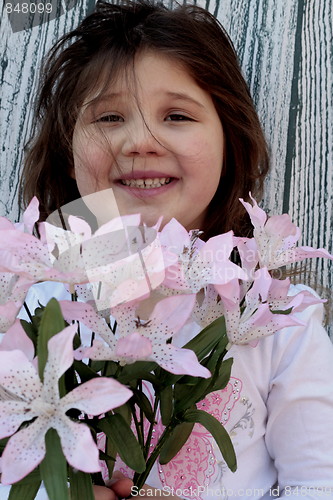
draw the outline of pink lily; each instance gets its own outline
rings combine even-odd
[[[203,288],[210,284],[214,285],[219,294],[233,301],[237,300],[238,279],[247,279],[247,275],[241,267],[231,262],[229,258],[234,246],[234,237],[231,231],[227,233],[211,238],[206,242],[200,241],[198,232],[194,231],[189,233],[173,218],[164,228],[161,233],[161,241],[164,246],[178,255],[178,263],[168,266],[166,270],[166,277],[163,283],[166,287],[196,293]]]
[[[325,249],[315,249],[311,247],[305,246],[296,247],[296,244],[299,239],[301,234],[300,230],[291,220],[289,214],[278,215],[267,218],[266,213],[260,208],[255,200],[250,194],[253,205],[241,199],[240,200],[248,213],[254,228],[254,237],[256,245],[256,259],[259,263],[260,267],[267,267],[267,269],[275,269],[294,262],[298,262],[311,257],[321,257],[333,259],[333,255],[329,254]]]
[[[289,296],[290,280],[273,280],[265,267],[256,271],[252,288],[245,294],[245,308],[241,311],[240,303],[230,307],[230,304],[224,304],[224,310],[227,328],[227,333],[230,343],[239,344],[247,344],[256,345],[256,341],[262,337],[271,335],[282,328],[290,326],[303,325],[304,323],[295,316],[295,312],[301,311],[310,305],[323,302],[307,291],[303,291],[294,296]]]
[[[143,320],[137,313],[137,304],[126,304],[111,308],[111,313],[117,321],[117,329],[115,335],[109,328],[104,320],[88,305],[77,304],[73,307],[68,304],[60,303],[66,321],[70,317],[78,320],[99,334],[105,342],[95,340],[91,348],[81,348],[76,356],[80,359],[87,357],[94,359],[119,361],[121,365],[130,364],[138,360],[154,361],[167,371],[176,374],[185,374],[207,378],[210,376],[210,372],[199,363],[193,351],[177,347],[167,342],[174,334],[180,330],[190,316],[194,305],[195,296],[191,294],[168,297],[158,302],[147,320]]]
[[[144,228],[144,239],[138,226],[141,220],[138,214],[115,219],[103,225],[92,236],[90,227],[85,221],[73,216],[68,217],[69,230],[57,227],[46,222],[39,225],[40,239],[23,232],[9,223],[3,223],[4,238],[0,241],[1,271],[14,273],[34,282],[50,280],[67,283],[72,286],[79,283],[97,282],[105,283],[103,287],[97,283],[98,300],[111,296],[113,305],[129,298],[125,291],[136,288],[130,299],[149,293],[151,289],[161,283],[164,277],[164,260],[157,236],[156,228]],[[112,293],[116,295],[114,299]]]
[[[74,408],[91,415],[99,415],[125,403],[132,395],[131,391],[114,380],[98,377],[80,385],[63,397],[59,397],[58,379],[73,364],[73,338],[75,334],[75,326],[71,325],[48,341],[49,353],[44,372],[44,383],[42,384],[34,367],[22,352],[18,350],[0,352],[0,384],[10,392],[13,397],[0,400],[0,438],[11,436],[2,455],[2,484],[12,484],[23,478],[41,462],[45,455],[45,444],[44,437],[48,429],[53,428],[58,432],[64,454],[69,464],[78,469],[87,472],[99,472],[98,449],[86,424],[73,422],[66,414],[69,409]],[[37,418],[27,426],[16,432],[22,423]]]
[[[0,272],[0,332],[5,332],[13,323],[18,313],[22,306],[28,290],[35,280],[30,280],[20,276],[12,272]],[[35,224],[39,218],[38,201],[35,196],[26,209],[23,214],[23,221],[20,223],[13,223],[4,217],[0,217],[0,232],[1,236],[0,240],[3,240],[6,246],[6,237],[2,237],[7,233],[1,231],[19,231],[21,234],[26,233],[31,235],[34,229]]]
[[[76,264],[80,266],[88,279],[82,279],[80,283],[88,283],[91,298],[95,303],[98,310],[106,309],[119,303],[132,300],[149,295],[150,291],[158,286],[164,278],[164,260],[155,227],[140,226],[140,214],[114,218],[103,225],[92,235],[89,225],[82,220],[72,216],[68,218],[69,231],[50,225],[45,225],[45,238],[56,243],[59,251],[58,266],[60,260],[72,259],[68,269],[73,269]]]
[[[0,217],[0,231],[3,230],[16,229],[20,231],[25,233],[32,234],[34,229],[35,224],[39,218],[39,203],[36,197],[33,197],[23,214],[22,218],[22,222],[18,223],[13,223],[4,217]]]

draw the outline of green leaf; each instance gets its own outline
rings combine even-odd
[[[170,423],[173,412],[173,390],[171,386],[168,386],[160,392],[160,410],[162,422],[163,425],[166,426]]]
[[[103,432],[113,445],[122,459],[129,467],[137,472],[144,472],[146,465],[141,448],[131,428],[120,414],[114,414],[99,420],[98,425],[99,429]]]
[[[290,309],[284,310],[274,310],[270,309],[270,312],[273,314],[286,315],[288,315],[292,312],[293,308],[293,307],[288,308]]]
[[[7,437],[0,440],[0,450],[1,454],[2,454],[9,439],[9,437]]]
[[[116,447],[112,441],[106,436],[106,454],[111,457],[116,457],[117,453],[117,451]],[[109,478],[112,478],[115,462],[115,458],[110,458],[112,459],[105,460],[108,470],[108,474]]]
[[[218,364],[216,359],[212,357],[212,363],[216,363],[216,367],[214,373],[211,365],[210,368],[213,373],[212,377],[208,379],[201,379],[196,386],[192,388],[177,384],[175,387],[175,394],[176,402],[175,407],[177,412],[188,409],[192,405],[197,403],[203,399],[212,392],[223,389],[225,388],[230,379],[232,365],[233,363],[233,358],[223,361],[222,358]]]
[[[116,375],[120,368],[118,363],[114,361],[104,361],[103,374],[103,376],[110,377],[116,377]]]
[[[69,467],[70,496],[71,500],[95,500],[93,489],[91,475],[78,470],[74,471],[72,467]]]
[[[171,433],[162,447],[162,449],[159,458],[159,463],[163,465],[168,463],[180,450],[183,447],[191,433],[195,423],[183,422],[176,426]]]
[[[132,389],[133,391],[134,396],[133,400],[139,407],[143,412],[145,416],[150,423],[153,423],[155,418],[154,413],[149,400],[146,395],[142,392],[136,389]]]
[[[20,484],[20,482],[15,484],[11,486],[9,497],[8,495],[8,500],[34,500],[40,487],[41,483],[41,481],[36,482],[27,484]]]
[[[44,378],[44,370],[48,356],[48,340],[65,328],[65,322],[62,316],[60,306],[56,299],[52,298],[48,303],[44,310],[38,331],[38,344],[37,348],[38,362],[38,370],[41,381],[43,382]]]
[[[113,456],[110,455],[100,450],[99,451],[99,460],[106,461],[104,462],[111,461],[115,462],[116,460],[115,456]],[[114,454],[115,455],[116,455],[116,450]]]
[[[131,408],[129,403],[126,403],[121,406],[113,410],[113,412],[121,415],[128,424],[132,423],[131,422],[132,417]]]
[[[95,371],[96,372],[102,372],[105,366],[105,361],[96,360],[92,360],[90,365],[91,369]]]
[[[211,377],[210,379],[203,379],[195,386],[187,386],[183,384],[176,384],[174,389],[175,397],[175,409],[176,413],[181,411],[186,410],[192,406],[196,403],[204,398],[207,392],[207,389],[211,381]]]
[[[92,379],[97,377],[98,375],[93,369],[86,364],[81,361],[74,360],[73,366],[75,370],[79,375],[82,383],[86,382]]]
[[[45,485],[49,500],[70,500],[67,479],[67,463],[62,451],[59,435],[54,428],[48,430],[45,436],[46,454],[44,459],[40,465],[40,469],[41,477]]]
[[[230,379],[231,371],[233,363],[233,358],[227,358],[229,359],[223,361],[219,370],[219,373],[210,389],[210,392],[214,392],[219,390],[223,390],[227,385]]]
[[[137,361],[137,362],[124,366],[122,371],[117,378],[118,381],[128,386],[131,382],[138,380],[136,379],[146,380],[156,385],[158,381],[151,372],[157,367],[157,364],[153,362],[141,361]]]
[[[195,336],[193,339],[183,346],[184,348],[193,350],[200,362],[207,356],[208,356],[215,347],[218,346],[218,353],[221,353],[225,348],[228,342],[226,331],[225,318],[221,316],[211,323]],[[177,382],[182,383],[188,381],[188,376],[173,375],[168,373],[161,380],[164,386],[175,385]],[[189,385],[196,385],[195,378],[197,377],[193,377],[193,381]],[[204,361],[202,364],[207,365]]]
[[[217,343],[222,341],[226,336],[226,331],[225,320],[223,316],[221,316],[207,326],[203,330],[184,346],[184,348],[193,350],[198,357],[199,361],[206,357],[216,345]],[[227,339],[225,339],[225,345],[227,345]]]
[[[221,423],[214,417],[210,414],[204,411],[200,410],[188,410],[184,412],[183,418],[186,422],[190,422],[199,423],[205,427],[210,433],[215,440],[220,450],[223,457],[229,468],[233,472],[235,472],[237,468],[237,464],[235,452],[229,435]]]

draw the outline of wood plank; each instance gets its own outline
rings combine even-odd
[[[18,182],[22,161],[24,145],[28,139],[31,125],[33,99],[35,95],[40,62],[54,42],[64,33],[75,27],[91,6],[91,3],[84,0],[79,0],[74,8],[47,23],[43,23],[28,30],[13,33],[7,15],[3,14],[0,23],[2,54],[2,71],[1,75],[2,99],[0,107],[1,139],[2,143],[0,165],[0,190],[2,194],[0,198],[0,215],[6,216],[13,220],[17,220],[19,214],[17,197],[18,193]]]
[[[295,142],[295,154],[292,166],[292,174],[290,190],[289,211],[293,218],[303,229],[303,243],[316,247],[324,247],[333,252],[333,95],[333,50],[332,43],[333,31],[332,27],[333,11],[332,2],[318,1],[312,0],[305,3],[302,31],[302,54],[298,84],[299,100],[297,111]],[[313,283],[318,292],[330,299],[333,286],[333,269],[332,262],[324,260],[309,262],[304,277],[309,274]],[[330,332],[333,336],[332,299],[327,308],[330,313]]]

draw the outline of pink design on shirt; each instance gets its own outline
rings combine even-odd
[[[209,432],[201,424],[195,424],[191,434],[183,447],[177,454],[168,464],[164,465],[157,464],[158,471],[162,486],[181,490],[198,491],[199,486],[209,486],[213,481],[218,472],[216,464],[216,460],[213,448],[213,441]],[[238,379],[231,377],[225,389],[211,393],[203,400],[197,404],[197,408],[206,411],[212,415],[224,425],[228,422],[231,413],[240,396],[242,386],[242,382]],[[151,443],[152,451],[164,429],[159,414],[154,428]],[[133,477],[133,472],[118,456],[115,466],[115,470],[119,470],[128,477]],[[105,436],[101,435],[98,441],[101,449],[105,448]],[[146,395],[152,402],[153,398],[150,387],[146,386]],[[107,470],[104,462],[103,471],[103,477],[107,479]],[[144,429],[148,433],[149,422],[145,422]],[[191,496],[191,498],[201,499],[201,495]]]

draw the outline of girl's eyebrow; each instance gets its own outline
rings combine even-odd
[[[120,91],[121,92],[116,92],[104,94],[91,99],[87,102],[83,104],[82,111],[84,113],[90,110],[92,106],[110,102],[116,99],[118,99],[126,95],[126,92]],[[200,108],[201,109],[205,109],[205,106],[200,102],[186,94],[181,92],[166,91],[165,94],[167,97],[172,99],[176,101],[184,101]],[[163,94],[163,91],[160,93]]]
[[[124,93],[125,92],[118,92],[114,93],[111,93],[103,94],[99,96],[89,99],[89,101],[85,102],[83,105],[86,109],[93,105],[97,103],[103,103],[104,101],[107,102],[113,99],[121,97]]]
[[[184,93],[175,92],[171,92],[169,91],[165,93],[170,97],[176,100],[181,100],[186,101],[190,103],[194,104],[201,108],[204,108],[204,105],[195,99],[191,97]]]

